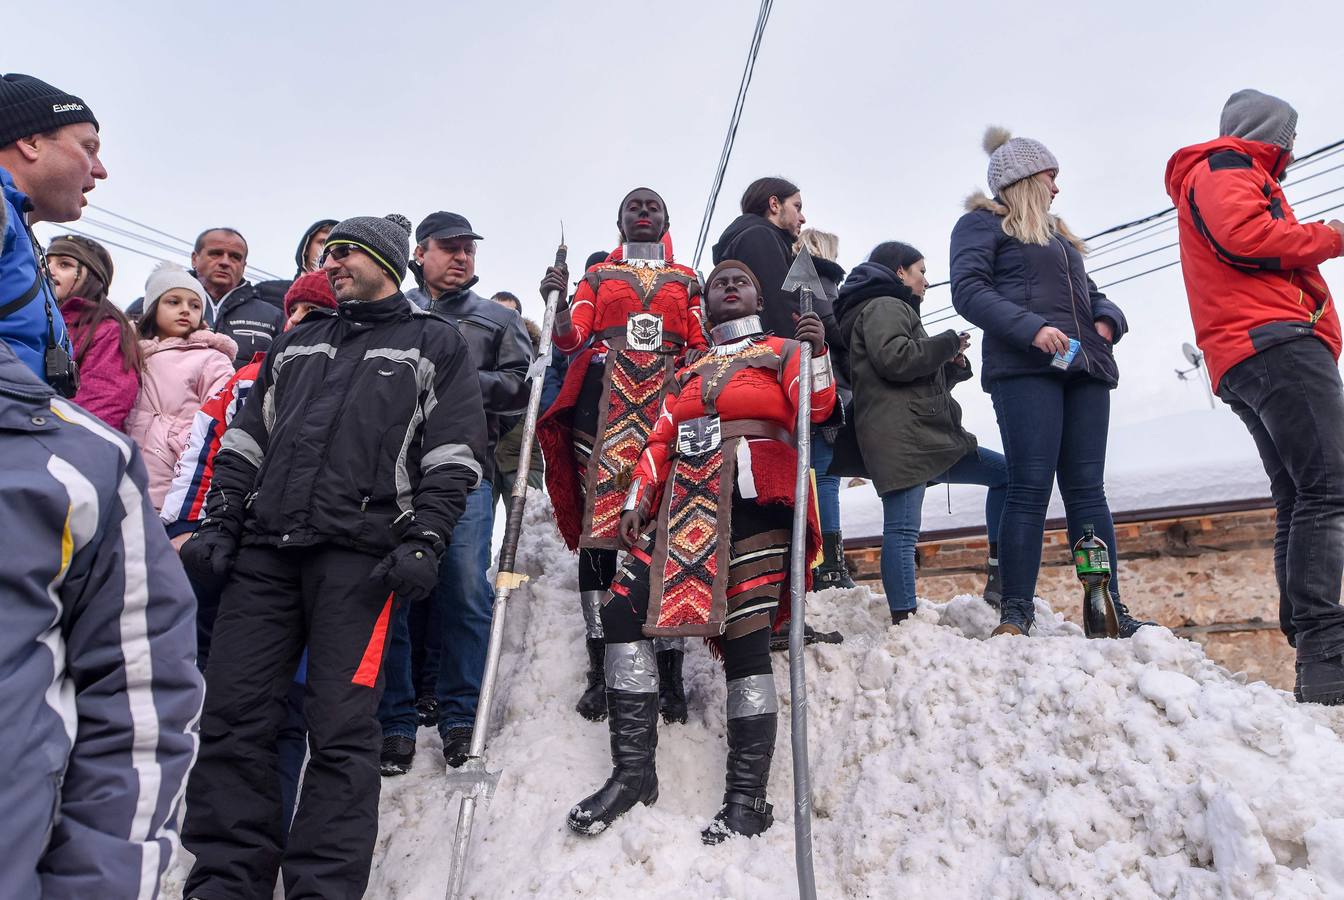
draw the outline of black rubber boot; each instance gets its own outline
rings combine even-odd
[[[1123,603],[1112,594],[1112,601],[1116,615],[1118,627],[1118,637],[1123,638],[1130,638],[1140,628],[1144,626],[1157,625],[1155,621],[1141,621],[1134,618]]]
[[[916,609],[890,610],[891,620],[893,625],[898,625],[915,615]]]
[[[997,610],[1002,606],[1002,593],[999,564],[995,561],[986,563],[985,573],[987,578],[983,594],[983,599],[988,605]]]
[[[1335,656],[1326,659],[1296,664],[1296,681],[1294,693],[1295,699],[1300,703],[1314,703],[1322,705],[1344,705],[1344,656]]]
[[[664,722],[670,724],[685,724],[689,718],[682,675],[684,652],[680,650],[670,649],[657,652],[657,660],[659,679],[659,709]]]
[[[414,739],[401,735],[390,735],[383,739],[380,755],[380,772],[385,777],[392,777],[405,774],[411,770],[416,752],[416,744]]]
[[[607,718],[605,679],[605,641],[600,638],[587,638],[586,643],[589,662],[589,668],[586,674],[588,685],[576,706],[576,711],[583,717],[591,721],[601,721]]]
[[[453,768],[460,768],[470,757],[470,747],[473,735],[473,728],[469,726],[455,726],[440,730],[443,741],[443,752],[446,765]]]
[[[856,585],[848,573],[843,550],[843,540],[840,532],[824,532],[823,536],[823,561],[813,572],[813,590],[820,590],[830,588],[853,589]]]
[[[606,783],[595,793],[576,804],[569,812],[567,823],[570,830],[583,835],[596,835],[639,803],[652,806],[658,798],[658,783],[655,765],[657,738],[658,693],[632,693],[608,689],[607,703],[613,771]]]
[[[732,836],[756,836],[769,829],[773,823],[772,806],[765,801],[777,729],[777,712],[727,720],[728,752],[723,806],[708,827],[702,831],[702,841],[709,845],[717,844]]]

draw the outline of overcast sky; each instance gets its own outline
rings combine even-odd
[[[251,241],[251,264],[289,278],[297,238],[315,218],[400,212],[416,221],[436,208],[462,212],[486,238],[478,252],[479,291],[514,290],[540,318],[535,286],[552,257],[563,217],[573,263],[615,244],[615,206],[629,188],[646,183],[666,196],[679,254],[692,251],[757,11],[756,2],[416,3],[112,3],[75,0],[22,40],[6,41],[4,69],[34,74],[84,98],[100,119],[108,177],[89,198],[96,205],[187,239],[211,224],[237,226]],[[734,215],[744,185],[762,174],[783,174],[801,185],[808,223],[841,235],[841,264],[852,268],[879,240],[905,239],[925,251],[932,281],[946,277],[949,234],[967,193],[984,184],[983,128],[994,122],[1045,142],[1062,162],[1056,210],[1082,235],[1161,209],[1165,161],[1178,147],[1215,137],[1219,111],[1230,92],[1249,85],[1290,100],[1298,110],[1301,152],[1344,138],[1339,59],[1344,3],[1295,2],[1273,16],[1264,3],[905,3],[777,0],[769,23],[712,230],[711,244]],[[1206,403],[1201,386],[1176,381],[1181,342],[1193,339],[1178,267],[1109,290],[1130,318],[1131,333],[1117,348],[1122,383],[1114,398],[1114,420],[1133,421]],[[117,268],[112,297],[123,305],[140,294],[151,260],[111,247]],[[989,446],[1000,446],[990,406],[975,381],[957,390],[970,426]],[[1096,276],[1099,283],[1176,258],[1169,249]],[[1289,199],[1344,185],[1342,172],[1320,176]],[[1332,261],[1323,273],[1344,293],[1344,265]],[[1302,213],[1344,201],[1343,192],[1298,208]],[[930,292],[926,310],[949,304],[946,288]],[[130,243],[90,223],[73,226]],[[88,219],[126,225],[91,209]],[[1161,235],[1138,251],[1175,240]],[[1088,268],[1124,257],[1112,252]]]

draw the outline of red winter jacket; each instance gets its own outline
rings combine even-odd
[[[1204,353],[1215,391],[1225,373],[1237,363],[1274,345],[1314,332],[1338,359],[1341,349],[1340,323],[1327,286],[1316,265],[1341,253],[1341,235],[1323,223],[1298,223],[1278,182],[1290,157],[1283,149],[1268,143],[1225,137],[1177,151],[1166,166],[1166,188],[1178,212],[1181,264],[1198,345]]]

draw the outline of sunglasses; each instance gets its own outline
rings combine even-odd
[[[353,252],[359,249],[352,244],[337,244],[335,245],[327,245],[319,257],[318,264],[323,266],[329,257],[339,261],[343,260]]]

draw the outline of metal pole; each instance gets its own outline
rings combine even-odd
[[[519,467],[516,474],[497,572],[489,643],[468,759],[457,771],[448,773],[450,785],[460,787],[462,796],[451,857],[447,900],[459,900],[466,870],[466,861],[478,798],[492,795],[499,774],[487,772],[483,757],[503,642],[507,603],[512,590],[526,581],[527,577],[514,571],[528,487],[527,483],[545,373],[551,353],[552,333],[561,294],[557,289],[548,296],[542,324],[540,347],[528,374],[531,384],[520,449]],[[563,235],[554,261],[557,267],[564,264],[567,256]]]
[[[812,371],[811,345],[805,342],[800,347],[797,435],[798,460],[795,487],[790,564],[791,616],[789,639],[792,756],[794,785],[794,818],[796,866],[800,900],[815,900],[816,894],[812,849],[810,777],[808,759],[806,682],[804,646],[805,640],[806,568],[806,542],[810,494],[810,455]],[[800,313],[805,314],[812,312],[812,292],[805,287],[800,289]]]

